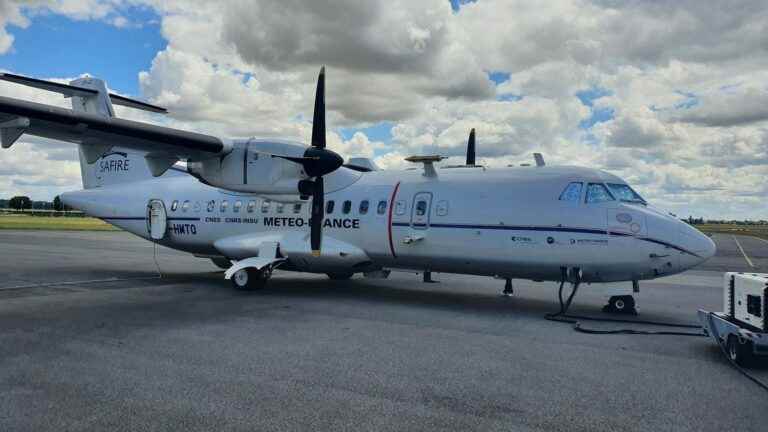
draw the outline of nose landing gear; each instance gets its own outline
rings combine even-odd
[[[636,305],[634,297],[631,295],[622,295],[620,296],[611,296],[609,299],[608,304],[603,307],[603,312],[608,313],[614,313],[632,315],[637,315]]]

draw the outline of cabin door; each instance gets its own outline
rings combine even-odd
[[[432,194],[429,192],[419,192],[414,196],[411,217],[411,228],[416,229],[425,230],[429,228],[431,208],[432,198]]]
[[[148,231],[151,239],[156,240],[162,240],[165,236],[167,229],[167,215],[163,200],[154,199],[149,201],[147,208],[147,221]]]

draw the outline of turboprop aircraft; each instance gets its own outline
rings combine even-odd
[[[621,178],[597,169],[572,166],[547,166],[538,154],[536,166],[488,169],[475,163],[475,133],[471,132],[466,166],[436,167],[442,156],[413,156],[406,159],[418,166],[409,170],[380,170],[368,159],[354,157],[345,164],[341,156],[326,148],[324,69],[320,72],[316,91],[311,145],[272,139],[226,139],[116,118],[112,104],[162,113],[163,108],[109,93],[103,81],[86,76],[66,85],[9,74],[0,74],[0,79],[55,92],[71,98],[72,110],[0,96],[0,125],[2,148],[10,148],[23,133],[78,144],[84,190],[62,194],[63,203],[150,241],[205,258],[226,269],[225,276],[239,289],[261,288],[275,269],[328,274],[331,279],[346,279],[359,272],[369,277],[386,277],[392,269],[493,276],[506,280],[506,293],[511,293],[512,278],[566,282],[636,282],[678,273],[702,263],[716,252],[714,242],[697,230],[650,205]],[[616,310],[634,305],[632,296],[611,297]]]

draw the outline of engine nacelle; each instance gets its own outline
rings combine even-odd
[[[291,161],[273,156],[278,155],[296,157],[302,157],[307,147],[298,143],[279,141],[249,140],[237,140],[232,143],[232,150],[226,155],[200,161],[189,161],[187,165],[189,172],[205,183],[217,187],[238,192],[272,194],[298,194],[298,182],[308,178],[301,165]]]

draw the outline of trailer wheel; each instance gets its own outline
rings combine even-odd
[[[751,343],[748,341],[742,341],[735,335],[729,335],[726,344],[727,352],[730,360],[743,367],[749,366],[752,355],[751,348]]]

